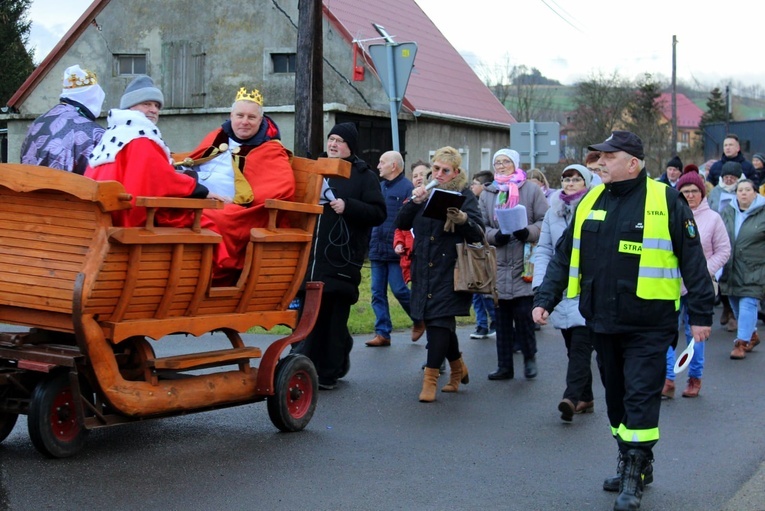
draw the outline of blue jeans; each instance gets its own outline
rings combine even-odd
[[[704,352],[706,341],[701,343],[696,343],[694,347],[694,354],[688,369],[688,376],[700,379],[702,378],[704,365]],[[688,315],[687,300],[685,296],[681,297],[679,318],[684,324],[685,336],[688,345],[692,338]],[[676,362],[676,357],[675,350],[670,346],[667,352],[667,364],[666,379],[674,381],[675,377],[674,367]]]
[[[729,295],[729,300],[735,317],[738,323],[737,335],[737,339],[745,342],[749,342],[753,334],[756,330],[756,324],[758,320],[758,299],[751,297],[742,297]]]
[[[476,325],[487,330],[489,329],[489,317],[492,325],[496,320],[494,303],[492,295],[486,294],[474,293],[472,297],[472,303],[475,313],[476,321]]]
[[[375,333],[385,338],[390,339],[392,328],[387,291],[389,284],[393,294],[407,314],[411,317],[410,302],[410,291],[403,279],[403,275],[399,261],[385,261],[371,260],[371,279],[372,307],[376,317],[375,328]]]

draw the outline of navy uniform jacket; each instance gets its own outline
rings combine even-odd
[[[594,210],[606,210],[606,217],[604,221],[586,220],[582,226],[580,256],[581,280],[580,311],[593,331],[599,333],[612,333],[677,329],[678,317],[674,300],[644,300],[636,295],[640,254],[618,252],[620,241],[642,243],[647,174],[643,169],[636,179],[608,184],[593,206]],[[677,190],[667,186],[667,201],[672,244],[686,288],[690,325],[711,326],[713,317],[714,292],[693,215],[684,198]],[[558,244],[553,258],[548,267],[543,283],[536,291],[534,305],[551,312],[560,300],[568,282],[568,273],[572,247],[574,222],[571,222]]]

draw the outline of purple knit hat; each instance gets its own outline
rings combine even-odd
[[[676,189],[681,192],[683,186],[687,185],[692,184],[697,186],[701,193],[702,200],[706,194],[706,188],[704,180],[698,172],[691,171],[682,175],[677,182]]]

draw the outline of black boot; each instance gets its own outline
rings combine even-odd
[[[624,468],[624,462],[621,453],[619,453],[616,475],[605,479],[603,483],[603,490],[610,492],[618,492],[622,473]],[[653,471],[652,460],[649,460],[645,468],[643,475],[643,484],[646,486],[652,483],[654,478],[653,475]]]
[[[648,457],[644,451],[636,449],[631,449],[623,456],[624,466],[621,476],[620,487],[620,492],[614,504],[614,511],[634,511],[640,508],[641,499],[644,486],[643,481],[643,473],[648,463]]]

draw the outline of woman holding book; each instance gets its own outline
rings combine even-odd
[[[520,154],[513,149],[501,149],[494,154],[494,182],[486,187],[480,197],[481,211],[488,241],[497,247],[497,288],[499,295],[497,313],[496,338],[498,358],[498,369],[487,376],[491,380],[505,380],[514,378],[513,355],[513,346],[518,343],[524,356],[524,377],[531,379],[537,376],[535,331],[531,313],[533,298],[530,279],[524,275],[524,249],[526,244],[535,244],[539,239],[543,218],[549,206],[541,187],[527,181],[526,174],[520,166]],[[499,227],[497,211],[525,206],[527,225],[512,232],[503,232]]]
[[[483,237],[483,227],[476,197],[469,189],[466,175],[460,167],[462,160],[458,151],[451,147],[442,147],[434,153],[432,167],[432,177],[439,183],[431,193],[423,184],[414,189],[412,199],[402,206],[395,221],[396,227],[403,230],[413,229],[414,239],[411,268],[412,281],[411,312],[413,317],[422,318],[425,322],[428,350],[422,389],[419,398],[421,402],[435,402],[439,368],[445,359],[449,361],[451,371],[449,383],[442,388],[442,392],[457,392],[460,383],[468,383],[468,373],[460,352],[456,329],[456,316],[468,316],[471,302],[471,293],[454,292],[453,273],[457,255],[456,244],[465,240],[470,243],[480,242]],[[425,217],[426,204],[431,194],[437,194],[441,191],[455,192],[461,196],[462,207],[449,207],[441,218]]]

